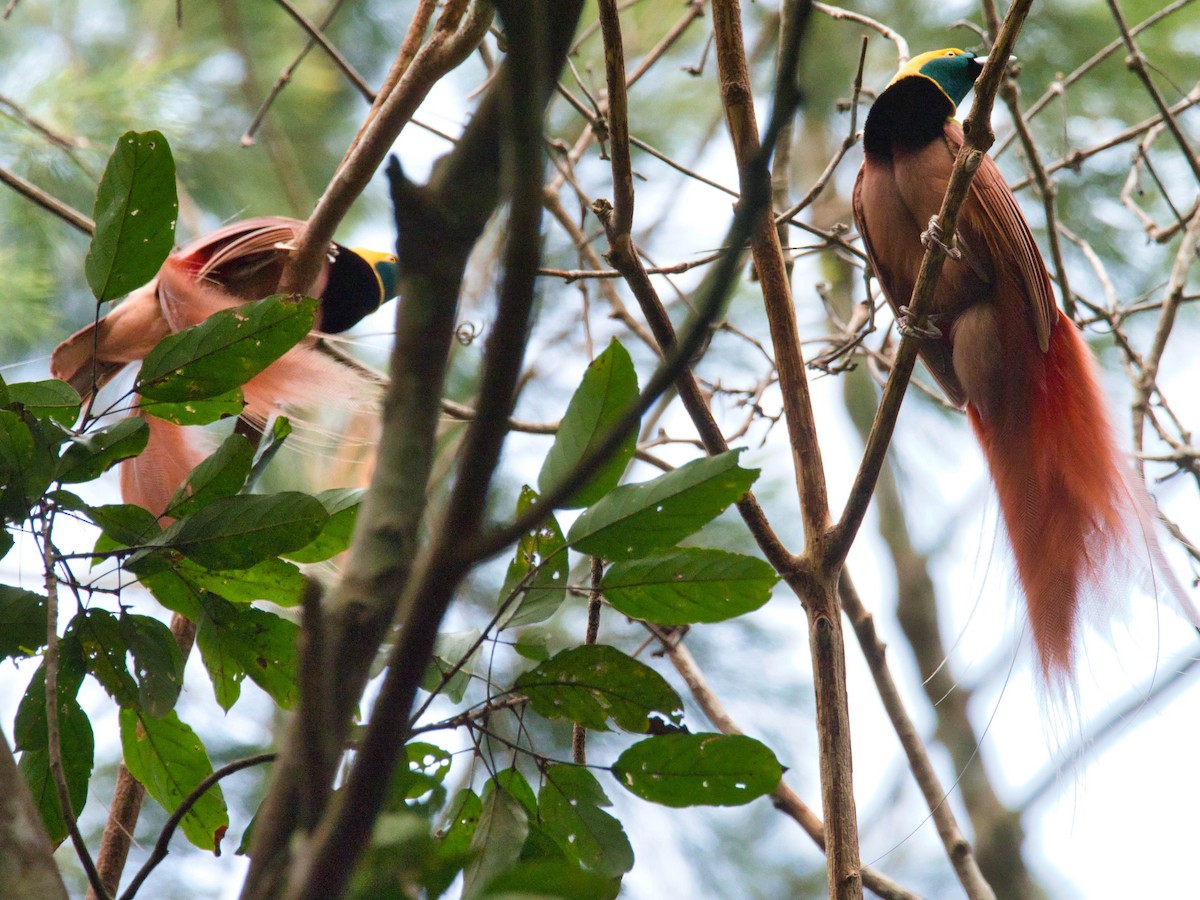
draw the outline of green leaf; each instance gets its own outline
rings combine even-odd
[[[608,877],[619,877],[632,868],[634,863],[633,850],[619,820],[602,809],[612,805],[597,780],[585,767],[559,764],[548,767],[545,772],[545,780],[539,794],[539,808],[542,823],[569,859],[576,860],[589,870]]]
[[[579,551],[611,560],[630,559],[657,549],[671,546],[698,530],[746,493],[759,471],[743,469],[736,464],[740,450],[731,450],[717,456],[696,460],[648,482],[618,487],[582,513],[572,526],[568,536],[568,543]]]
[[[436,859],[438,863],[426,876],[425,884],[431,897],[437,897],[447,890],[469,859],[470,848],[482,811],[482,801],[476,793],[468,788],[457,793],[451,802],[447,816],[448,826],[440,836],[436,846]]]
[[[593,730],[607,730],[606,722],[610,718],[623,730],[645,734],[651,727],[650,715],[660,713],[673,723],[678,723],[682,716],[682,701],[678,695],[656,671],[610,646],[597,644],[577,647],[563,651],[516,679],[514,688],[528,697],[534,709],[547,718],[566,718]]]
[[[246,569],[267,558],[305,547],[321,532],[329,516],[318,500],[300,492],[282,492],[269,495],[245,495],[217,498],[190,516],[178,522],[164,533],[164,543],[170,538],[170,546],[201,565],[218,570]]]
[[[731,806],[744,804],[775,789],[782,776],[782,767],[770,749],[748,736],[704,733],[694,734],[679,733],[655,736],[641,741],[623,752],[612,768],[613,774],[628,791],[646,800],[674,807],[701,805]]]
[[[482,797],[485,802],[493,790],[504,790],[521,803],[531,820],[537,817],[537,799],[532,788],[519,770],[514,767],[510,767],[496,773],[484,786]]]
[[[234,603],[248,603],[258,600],[270,601],[286,608],[300,603],[307,580],[297,566],[276,557],[270,557],[246,569],[226,571],[209,570],[183,559],[175,568],[179,575],[198,590],[208,591]]]
[[[8,386],[8,398],[4,403],[20,403],[32,414],[40,418],[48,418],[65,426],[71,426],[78,417],[81,403],[79,395],[72,386],[55,378],[36,382],[16,383]]]
[[[8,585],[0,585],[0,659],[34,656],[47,642],[47,615],[46,598],[41,595]]]
[[[462,632],[448,632],[438,634],[435,642],[432,661],[423,678],[421,688],[432,693],[440,689],[444,696],[456,703],[461,701],[470,682],[472,672],[471,663],[478,653],[480,633],[476,628]],[[463,660],[469,652],[470,657]],[[453,675],[446,677],[453,670]]]
[[[46,715],[45,666],[44,661],[34,673],[18,706],[13,728],[14,750],[44,750],[48,745],[48,732]],[[78,638],[73,634],[68,633],[59,641],[59,666],[57,690],[60,711],[76,703],[75,699],[86,673],[83,656]]]
[[[65,435],[51,423],[46,423],[47,428],[27,411],[20,413],[9,410],[0,410],[0,515],[10,521],[18,522],[25,519],[31,507],[41,499],[53,479],[58,462],[57,449]]]
[[[202,600],[204,611],[197,634],[197,644],[213,684],[217,702],[227,711],[240,696],[241,683],[247,675],[283,709],[290,709],[297,697],[297,640],[299,629],[296,624],[272,613],[252,607],[239,607],[213,596],[204,596]]]
[[[343,552],[349,547],[365,491],[358,489],[331,489],[312,495],[323,505],[329,517],[323,529],[313,542],[299,549],[286,553],[287,558],[299,563],[310,563],[323,561]]]
[[[162,532],[156,517],[147,510],[139,506],[128,504],[113,504],[86,508],[85,513],[102,531],[104,536],[117,546],[134,546],[151,541]]]
[[[121,634],[134,662],[134,672],[138,685],[138,697],[142,710],[154,717],[163,716],[174,707],[182,687],[184,668],[184,661],[176,639],[169,628],[159,620],[146,616],[126,613],[120,617]]]
[[[483,896],[489,898],[504,898],[508,900],[614,900],[620,891],[619,880],[580,869],[576,864],[565,860],[523,859],[519,865],[498,875],[489,882]]]
[[[311,298],[294,299],[287,295],[279,295],[217,312],[199,324],[164,339],[145,358],[138,377],[136,390],[150,399],[176,402],[211,399],[223,395],[244,384],[289,350],[312,330],[317,301]]]
[[[638,394],[637,376],[628,352],[615,338],[606,350],[589,365],[569,404],[538,478],[538,489],[543,495],[564,481],[584,457],[598,447],[621,417],[636,401]],[[636,427],[627,434],[611,457],[587,484],[561,505],[566,508],[576,508],[590,505],[616,486],[636,449]]]
[[[523,630],[518,636],[513,648],[520,656],[535,662],[541,662],[548,659],[550,655],[547,646],[551,635],[543,628],[529,628]]]
[[[59,711],[60,756],[73,812],[77,818],[86,806],[89,782],[94,762],[94,735],[89,719],[74,698],[61,704]],[[50,771],[48,747],[35,750],[27,750],[22,753],[19,768],[32,795],[52,844],[56,846],[67,837],[68,831],[62,812],[59,797]]]
[[[513,866],[517,861],[529,830],[529,816],[523,804],[507,790],[500,788],[485,793],[479,818],[471,844],[473,858],[464,871],[462,900],[471,900],[483,896],[488,883],[497,875]]]
[[[126,661],[127,649],[118,620],[108,611],[95,607],[82,611],[74,617],[67,628],[78,637],[88,672],[98,681],[115,701],[123,707],[136,707],[140,704],[137,685],[127,668]]]
[[[442,807],[446,799],[445,778],[449,771],[453,760],[452,754],[440,747],[425,742],[413,741],[406,745],[407,766],[397,767],[389,789],[389,795],[384,807],[389,810],[404,810],[417,813],[427,820],[433,817]]]
[[[138,714],[134,709],[124,708],[120,711],[120,730],[125,765],[133,776],[146,787],[147,792],[169,813],[174,812],[182,802],[213,770],[208,754],[195,732],[172,711],[159,718]],[[216,784],[204,792],[183,818],[181,827],[189,841],[199,849],[217,851],[228,826],[228,814],[220,785]]]
[[[164,608],[181,615],[194,623],[200,622],[204,616],[201,590],[192,585],[179,575],[175,569],[165,566],[162,570],[139,577],[141,582]]]
[[[601,590],[606,600],[618,611],[630,617],[665,625],[677,625],[722,621],[757,609],[769,600],[778,576],[770,565],[759,559],[712,549],[688,547],[638,559],[613,563],[601,580]]]
[[[167,140],[158,131],[138,132],[129,131],[120,137],[109,159],[98,189],[94,212],[96,227],[85,263],[85,273],[88,283],[99,302],[115,299],[144,284],[154,277],[172,249],[178,205],[176,193],[174,160]]]
[[[515,593],[519,594],[518,599],[511,601],[510,612],[504,620],[502,629],[542,621],[553,615],[565,600],[569,569],[568,553],[565,538],[553,515],[548,515],[541,525],[525,533],[518,541],[514,558],[508,568],[507,575],[499,596],[501,603],[506,602]],[[516,511],[519,518],[539,501],[538,494],[526,485],[520,493]]]
[[[254,453],[254,449],[249,440],[241,434],[233,433],[228,436],[219,447],[196,467],[172,497],[167,507],[166,514],[174,518],[181,518],[195,512],[214,499],[234,495],[241,491],[249,475]]]
[[[72,439],[62,456],[58,472],[58,480],[64,483],[79,483],[91,481],[121,461],[138,455],[145,449],[149,436],[149,428],[145,420],[139,417],[127,417],[113,424]]]
[[[14,749],[23,751],[19,767],[29,787],[52,842],[56,845],[66,837],[67,829],[61,811],[57,791],[49,771],[49,739],[46,715],[45,663],[35,671],[19,704],[13,730]],[[85,673],[82,655],[77,638],[68,633],[59,643],[59,668],[57,689],[60,751],[73,811],[78,815],[85,805],[94,756],[94,737],[90,722],[76,698]]]
[[[240,388],[235,388],[225,393],[208,399],[173,402],[151,400],[143,397],[139,403],[139,408],[149,414],[181,426],[190,426],[203,425],[241,414],[246,404]]]

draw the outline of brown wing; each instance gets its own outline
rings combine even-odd
[[[876,276],[892,309],[899,314],[899,307],[907,305],[911,297],[924,248],[920,245],[920,233],[927,223],[918,222],[919,213],[913,211],[903,197],[892,165],[868,156],[858,174],[852,197],[853,215]],[[942,339],[921,342],[920,356],[951,402],[960,408],[967,402],[966,394],[954,370],[952,347],[945,333]]]
[[[961,217],[957,228],[966,245],[987,244],[992,259],[1016,262],[1016,270],[1005,273],[1019,282],[1028,305],[1028,314],[1042,352],[1048,351],[1051,332],[1059,317],[1049,277],[1043,259],[1019,206],[998,168],[990,157],[986,156],[972,181],[970,191],[982,214],[978,224],[970,217]],[[946,141],[956,155],[963,142],[963,133],[957,122],[948,121],[945,129]]]

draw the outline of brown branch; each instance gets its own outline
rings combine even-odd
[[[658,635],[664,652],[686,684],[692,696],[711,723],[724,734],[739,735],[744,733],[728,713],[709,685],[701,669],[683,642]],[[821,821],[794,791],[782,781],[771,793],[772,800],[777,809],[795,820],[811,839],[824,851],[825,847],[825,830]],[[891,900],[917,900],[917,896],[870,867],[865,865],[862,869],[863,885],[879,896]]]
[[[0,841],[0,885],[13,897],[36,898],[40,900],[67,900],[68,894],[60,873],[54,861],[54,854],[38,809],[30,793],[29,787],[17,765],[7,738],[0,731]]]
[[[323,32],[324,25],[318,26],[310,20],[288,0],[274,0],[307,34],[310,42],[319,46],[360,93],[370,102],[374,100],[374,94],[363,78],[343,55],[328,39]],[[326,24],[336,12],[336,5],[326,18]]]
[[[589,645],[597,644],[603,600],[600,588],[600,582],[603,575],[603,560],[592,556],[590,565],[591,573],[591,584],[588,598],[587,613],[587,623],[584,644]],[[586,728],[577,722],[572,724],[572,760],[577,765],[586,765]],[[601,0],[602,7],[607,0]]]
[[[368,118],[348,153],[323,193],[290,255],[280,282],[279,292],[305,292],[314,280],[336,228],[373,176],[403,128],[437,81],[466,58],[485,36],[491,21],[491,4],[483,0],[448,0],[435,26],[433,36],[418,53],[393,90],[379,97],[378,106]]]
[[[909,60],[911,56],[907,41],[900,33],[878,21],[860,13],[818,2],[814,2],[811,8],[835,20],[853,21],[873,29],[896,46],[898,55],[897,66],[901,66]]]
[[[116,895],[128,857],[145,794],[145,787],[134,778],[122,761],[118,769],[113,798],[106,821],[97,858],[97,867],[102,883],[111,895]],[[185,664],[193,648],[197,625],[177,613],[172,615],[170,628]],[[97,900],[96,891],[88,890],[88,900]]]
[[[32,202],[62,219],[82,233],[91,236],[95,231],[95,223],[87,216],[4,167],[0,167],[0,182],[2,182]]]
[[[208,790],[225,778],[244,769],[274,761],[278,757],[276,753],[268,752],[228,763],[204,778],[181,802],[174,812],[168,818],[161,830],[150,855],[121,896],[119,900],[132,900],[146,879],[152,872],[168,855],[170,840],[185,817]]]

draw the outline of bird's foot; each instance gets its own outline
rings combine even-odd
[[[914,324],[911,310],[906,306],[898,307],[897,327],[902,336],[927,340],[936,340],[942,338],[943,333],[933,322],[932,317],[928,317],[925,324],[921,325]]]
[[[930,218],[927,229],[920,234],[921,243],[927,249],[937,245],[950,259],[960,260],[962,256],[961,251],[955,246],[953,238],[949,243],[946,242],[936,214]]]

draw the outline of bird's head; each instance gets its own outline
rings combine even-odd
[[[353,248],[351,252],[360,257],[368,263],[374,273],[379,285],[381,301],[385,301],[395,296],[398,284],[398,263],[397,258],[394,254],[384,253],[363,248]]]
[[[902,66],[890,83],[889,87],[906,78],[918,77],[933,81],[956,109],[971,89],[987,61],[987,57],[979,57],[975,53],[954,48],[948,48],[919,54]]]

